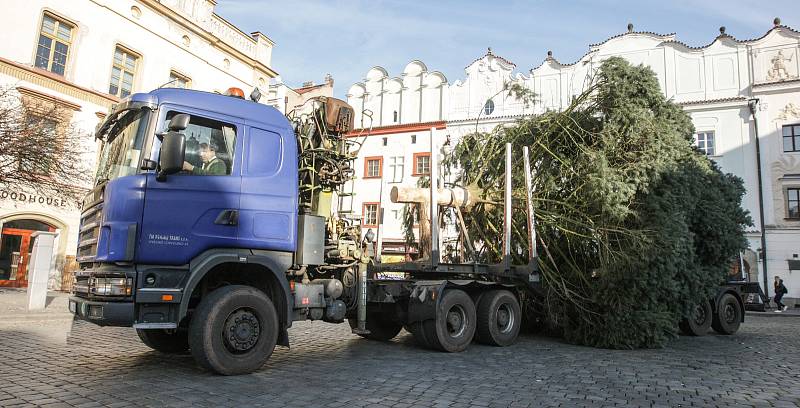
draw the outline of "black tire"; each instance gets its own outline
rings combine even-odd
[[[279,321],[272,301],[261,291],[249,286],[232,285],[217,289],[203,298],[192,316],[189,327],[189,342],[192,355],[201,366],[217,374],[230,375],[246,374],[261,368],[271,355],[275,347],[279,329]],[[225,332],[231,335],[225,337]]]
[[[143,343],[152,349],[163,353],[172,354],[180,354],[189,351],[188,335],[188,331],[184,330],[148,329],[136,329],[137,334]]]
[[[397,336],[402,329],[402,324],[381,319],[381,316],[369,316],[368,314],[366,324],[366,329],[370,331],[370,334],[360,334],[358,335],[369,340],[382,341],[388,341]],[[357,319],[347,319],[352,330],[358,326]]]
[[[696,306],[692,316],[682,319],[678,326],[685,335],[696,336],[702,336],[708,333],[714,319],[713,315],[713,311],[710,303],[706,301]]]
[[[714,316],[712,324],[712,328],[719,334],[730,335],[737,332],[741,323],[743,312],[741,306],[735,296],[729,293],[725,293],[720,299],[718,305],[717,312]]]
[[[463,290],[452,289],[446,290],[437,308],[435,318],[423,322],[422,328],[429,347],[442,351],[451,352],[459,352],[465,350],[472,341],[476,327],[476,313],[475,306],[471,298]]]
[[[408,325],[407,329],[412,335],[416,343],[420,346],[426,348],[432,348],[425,335],[424,322],[415,322]]]
[[[477,323],[475,335],[476,341],[484,344],[496,346],[509,346],[516,341],[521,327],[522,315],[518,299],[508,290],[493,290],[484,294],[479,301],[477,309]]]

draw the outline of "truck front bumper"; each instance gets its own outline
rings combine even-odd
[[[69,309],[77,318],[102,326],[118,326],[129,327],[133,325],[134,321],[134,304],[132,301],[126,302],[108,302],[94,301],[74,296],[69,297]]]

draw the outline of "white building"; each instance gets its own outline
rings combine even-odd
[[[276,73],[271,67],[272,41],[261,32],[245,33],[214,12],[215,0],[31,0],[5,2],[0,20],[4,23],[4,41],[0,45],[0,86],[15,88],[25,99],[57,105],[69,113],[62,121],[71,122],[86,133],[88,150],[95,150],[91,132],[112,105],[131,93],[148,91],[164,85],[211,91],[223,91],[230,87],[240,87],[248,94],[256,86],[265,92]],[[60,269],[66,265],[65,282],[71,281],[69,270],[73,268],[78,232],[79,208],[60,197],[40,197],[4,185],[0,191],[0,286],[25,286],[25,270],[31,249],[30,234],[35,230],[58,231],[57,263]],[[62,279],[60,270],[51,275],[51,288],[60,288]]]
[[[356,125],[372,129],[361,151],[357,165],[367,179],[357,185],[354,209],[361,209],[366,226],[378,228],[377,208],[385,208],[381,226],[386,254],[401,252],[403,238],[397,213],[398,205],[390,203],[387,191],[394,185],[414,184],[418,174],[425,171],[430,126],[438,128],[436,144],[441,145],[449,138],[454,144],[462,135],[476,131],[476,119],[480,118],[480,130],[488,130],[499,124],[508,123],[523,115],[565,108],[575,96],[583,91],[602,61],[612,56],[622,57],[634,64],[645,64],[655,71],[665,96],[683,106],[693,119],[698,146],[716,161],[724,170],[743,178],[747,191],[742,204],[752,215],[755,225],[746,233],[751,249],[744,254],[745,270],[772,294],[772,277],[779,274],[791,292],[786,297],[800,298],[800,77],[800,32],[783,25],[776,19],[772,28],[758,39],[738,40],[720,28],[720,34],[705,46],[693,47],[678,41],[675,35],[635,31],[630,24],[626,32],[589,46],[588,52],[577,61],[568,64],[560,63],[550,51],[541,64],[525,73],[515,73],[515,65],[489,51],[465,68],[466,78],[450,84],[440,72],[429,71],[422,61],[412,61],[399,76],[393,77],[379,65],[369,70],[364,81],[350,86],[347,98],[356,111]],[[505,83],[518,83],[533,91],[538,99],[530,107],[502,92]]]

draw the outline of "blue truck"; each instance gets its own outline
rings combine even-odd
[[[373,231],[362,232],[360,218],[343,210],[343,200],[351,196],[343,186],[355,179],[354,163],[360,139],[347,136],[353,127],[353,108],[334,97],[310,100],[307,111],[289,119],[273,108],[257,102],[257,90],[246,100],[242,91],[233,89],[225,95],[184,89],[159,89],[132,95],[113,107],[95,134],[103,142],[94,186],[83,200],[75,277],[69,309],[79,318],[102,326],[133,326],[144,344],[163,353],[190,353],[202,367],[221,375],[252,373],[264,365],[277,345],[289,346],[288,330],[294,321],[311,320],[349,324],[354,333],[370,340],[389,341],[405,327],[420,345],[450,353],[465,350],[473,340],[497,346],[514,344],[522,323],[521,304],[537,290],[538,276],[535,257],[528,265],[511,265],[508,256],[502,264],[440,263],[436,237],[425,260],[383,265],[373,258]],[[708,330],[709,316],[714,313],[715,329],[734,333],[743,317],[740,295],[728,290],[699,311],[705,313],[686,326],[686,331]],[[431,214],[438,214],[437,189],[431,187]],[[510,218],[511,205],[509,199],[505,205]],[[506,190],[510,198],[510,175]]]

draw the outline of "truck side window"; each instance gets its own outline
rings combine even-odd
[[[186,137],[186,149],[184,169],[187,173],[195,175],[231,175],[232,163],[236,138],[236,129],[234,125],[195,115],[191,115],[189,126],[182,132]],[[172,117],[180,112],[170,111],[167,115],[163,128],[166,128]]]

